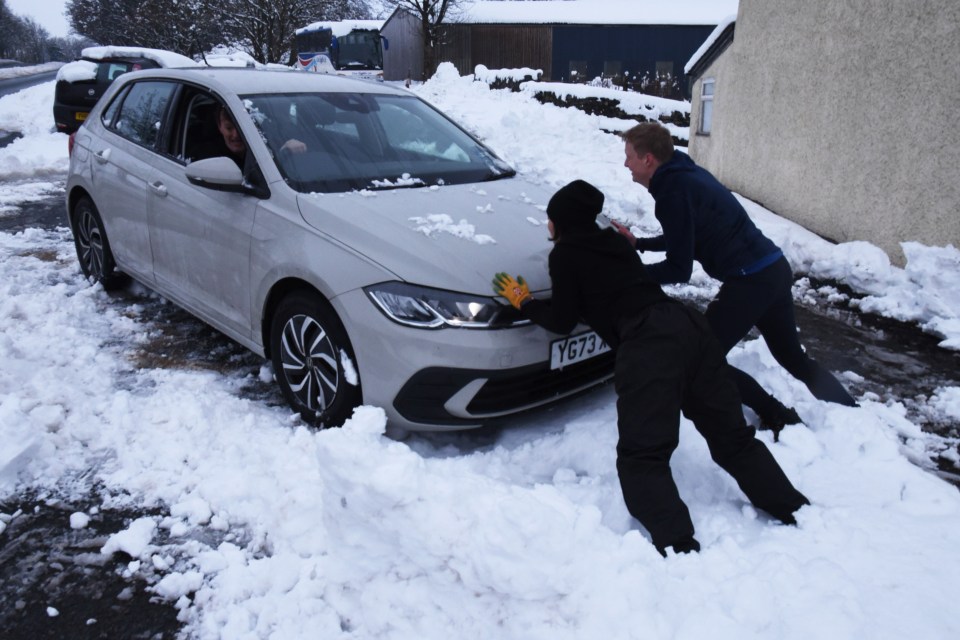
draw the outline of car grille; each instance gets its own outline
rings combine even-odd
[[[613,373],[614,354],[610,352],[560,370],[550,370],[548,363],[501,371],[436,368],[422,370],[412,377],[399,393],[394,403],[396,410],[407,419],[416,423],[442,425],[475,425],[486,417],[517,411],[553,400],[601,382],[611,377]],[[479,378],[486,378],[487,382],[467,405],[467,411],[476,418],[472,420],[451,416],[444,407],[446,401],[469,383]]]

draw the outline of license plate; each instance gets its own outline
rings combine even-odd
[[[77,112],[75,115],[75,119],[78,121],[85,121],[87,118],[89,114],[88,112]]]
[[[595,332],[591,331],[551,342],[551,370],[559,369],[569,365],[584,361],[610,351],[610,348]]]

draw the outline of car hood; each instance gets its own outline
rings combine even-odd
[[[342,243],[410,283],[479,295],[490,295],[492,277],[499,271],[524,276],[533,292],[550,289],[547,261],[552,244],[548,240],[546,205],[553,191],[518,178],[511,178],[486,183],[329,194],[297,194],[300,211],[307,224]]]

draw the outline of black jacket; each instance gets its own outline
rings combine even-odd
[[[710,173],[697,165],[684,153],[675,150],[672,158],[658,168],[650,180],[649,191],[656,201],[655,214],[664,232],[656,238],[639,238],[636,245],[637,250],[666,251],[666,260],[646,267],[649,275],[655,281],[662,284],[687,282],[691,276],[693,260],[697,260],[710,276],[721,281],[755,272],[776,260],[783,252],[757,228],[735,196]]]
[[[617,328],[622,321],[637,315],[651,305],[670,300],[649,277],[639,256],[626,239],[614,230],[597,228],[591,232],[562,235],[549,255],[549,270],[552,281],[552,298],[548,301],[534,299],[523,305],[521,311],[523,316],[550,331],[561,334],[570,333],[581,320],[599,334],[614,349],[619,343]]]

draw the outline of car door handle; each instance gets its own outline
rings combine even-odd
[[[93,155],[100,164],[104,164],[108,162],[110,157],[110,150],[109,148],[94,153]]]
[[[160,181],[156,181],[148,184],[153,193],[160,197],[165,197],[168,193],[166,186]]]

